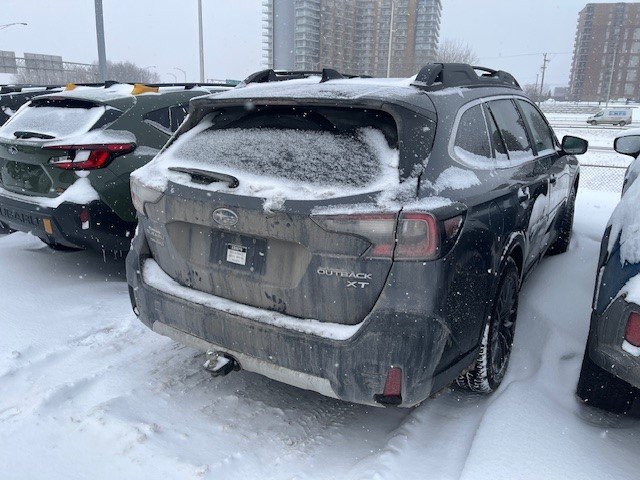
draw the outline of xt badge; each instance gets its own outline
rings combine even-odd
[[[325,268],[320,267],[317,271],[318,275],[343,278],[347,279],[347,283],[346,287],[349,288],[364,289],[371,283],[363,280],[372,280],[372,274],[360,272],[352,272],[344,270]]]

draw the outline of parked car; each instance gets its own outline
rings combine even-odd
[[[26,85],[4,85],[0,87],[0,125],[4,124],[19,108],[33,98],[45,94],[63,91],[64,86],[48,86]]]
[[[160,334],[210,351],[206,366],[217,375],[243,368],[289,384],[348,401],[374,405],[414,406],[453,383],[482,394],[496,390],[504,378],[513,341],[520,283],[546,253],[563,253],[569,244],[579,172],[575,155],[586,152],[587,141],[565,136],[561,147],[545,118],[509,73],[457,64],[429,64],[412,80],[345,78],[331,69],[316,73],[258,71],[235,90],[191,101],[189,118],[155,160],[132,174],[132,195],[141,221],[126,263],[132,306],[143,323]]]
[[[54,249],[90,248],[107,251],[127,251],[137,222],[129,191],[129,173],[152,159],[185,118],[190,99],[230,88],[225,85],[190,85],[150,86],[109,83],[94,87],[69,85],[64,91],[35,97],[0,128],[0,222],[7,228],[33,233]]]
[[[630,129],[617,136],[614,142],[614,149],[619,153],[637,158],[637,142],[640,137],[640,129]],[[640,173],[640,162],[634,161],[626,169],[623,185],[622,196],[626,191],[637,178]]]
[[[640,397],[640,237],[638,233],[640,226],[640,214],[637,209],[640,199],[640,182],[636,182],[637,172],[640,167],[640,129],[617,138],[614,145],[617,152],[637,158],[629,168],[626,176],[624,193],[610,220],[603,239],[600,252],[589,334],[577,389],[578,396],[587,404],[619,414],[630,413],[640,414],[640,405],[636,404]]]
[[[589,117],[587,121],[590,125],[610,124],[622,126],[628,125],[632,123],[632,110],[625,108],[613,108],[609,109],[603,109],[594,115]]]

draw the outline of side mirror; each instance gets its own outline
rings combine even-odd
[[[621,154],[628,155],[636,157],[640,154],[640,135],[631,135],[620,137],[615,139],[614,143],[614,147],[615,151]]]
[[[585,140],[581,138],[572,136],[565,136],[562,141],[562,148],[565,153],[571,155],[581,155],[587,152],[589,143]]]

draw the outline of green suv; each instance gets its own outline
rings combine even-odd
[[[154,86],[108,83],[97,87],[68,85],[64,91],[36,97],[26,104],[0,128],[0,229],[31,232],[52,248],[59,250],[89,248],[106,251],[128,251],[137,221],[129,190],[129,174],[149,162],[164,145],[186,117],[190,99],[230,89],[231,85],[223,84]]]

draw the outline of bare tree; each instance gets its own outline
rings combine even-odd
[[[523,86],[524,91],[530,98],[536,102],[545,101],[552,97],[550,89],[545,87],[542,93],[540,91],[540,86],[536,84],[528,84]]]
[[[440,63],[464,63],[473,65],[477,63],[478,59],[477,55],[470,45],[458,39],[445,39],[440,42],[436,53],[435,62]]]
[[[108,74],[109,80],[112,80],[125,83],[159,83],[159,75],[149,69],[142,68],[129,61],[123,61],[121,62],[108,62]]]

